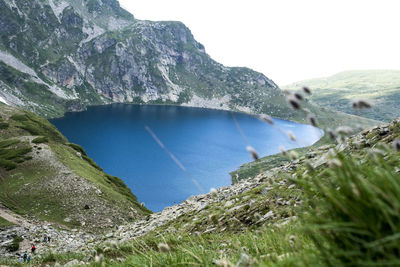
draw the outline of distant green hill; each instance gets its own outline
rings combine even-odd
[[[344,112],[377,120],[388,121],[400,116],[400,70],[357,70],[355,71],[347,71],[339,73],[329,77],[301,81],[283,87],[283,89],[297,89],[305,85],[311,88],[313,92],[311,99],[314,102],[322,106]],[[371,100],[374,104],[373,109],[363,111],[355,110],[351,107],[351,101],[359,98]]]

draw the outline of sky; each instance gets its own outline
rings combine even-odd
[[[207,53],[215,60],[227,66],[245,66],[261,72],[281,86],[305,79],[328,76],[344,70],[363,69],[400,69],[400,0],[394,0],[246,0],[204,0],[200,1],[186,0],[119,0],[122,7],[131,12],[137,19],[150,20],[168,20],[181,21],[190,29],[196,40],[204,45]]]

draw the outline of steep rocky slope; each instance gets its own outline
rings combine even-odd
[[[250,111],[262,111],[275,115],[290,116],[291,112],[284,104],[284,97],[276,85],[264,75],[245,68],[228,68],[214,61],[207,55],[203,46],[195,40],[189,29],[179,22],[162,22],[140,21],[121,8],[117,0],[64,0],[28,1],[0,0],[0,89],[0,97],[9,104],[24,107],[46,116],[57,116],[68,110],[82,110],[87,105],[115,102],[150,103],[170,103],[209,107]]]
[[[137,202],[136,198],[120,179],[106,174],[89,158],[81,147],[67,142],[66,138],[59,133],[55,127],[35,114],[0,104],[0,200],[11,219],[13,212],[36,221],[46,221],[62,227],[91,229],[92,231],[104,229],[126,221],[132,221],[151,213],[146,209]]]

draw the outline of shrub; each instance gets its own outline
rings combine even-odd
[[[364,156],[361,161],[340,153],[335,160],[335,167],[331,167],[319,174],[313,173],[296,181],[302,186],[307,197],[307,211],[304,216],[304,220],[308,224],[307,231],[314,241],[329,265],[334,265],[338,264],[355,266],[362,265],[400,265],[400,175],[394,167],[399,164],[398,155],[392,152],[384,151],[389,155],[383,156],[376,154],[372,156]]]
[[[68,143],[67,145],[72,148],[78,152],[82,153],[81,154],[81,155],[86,156],[87,156],[87,155],[84,149],[79,145],[72,143]]]
[[[0,141],[0,149],[9,147],[9,146],[20,143],[20,141],[16,139],[9,139],[11,140]]]
[[[124,195],[128,197],[132,202],[136,203],[137,201],[136,197],[132,193],[128,186],[123,182],[123,180],[117,177],[107,174],[105,174],[107,179],[107,182],[111,185],[113,185],[115,190]]]
[[[17,165],[11,161],[10,160],[0,159],[0,167],[4,168],[6,170],[10,170],[15,169]]]
[[[9,126],[9,124],[5,122],[0,122],[0,129],[7,129]]]
[[[26,112],[23,114],[15,114],[9,118],[13,120],[19,122],[19,124],[15,126],[28,132],[32,135],[38,135],[45,136],[52,140],[64,143],[66,140],[58,131],[53,125],[46,120],[32,113]]]
[[[7,250],[10,252],[14,252],[18,250],[20,245],[20,242],[24,241],[23,240],[23,238],[19,236],[15,236],[13,239],[12,243],[7,247]]]
[[[103,171],[103,169],[98,165],[94,162],[94,160],[85,155],[82,155],[82,158],[87,161],[90,165],[97,169],[101,171]]]
[[[43,143],[47,143],[49,141],[47,137],[38,137],[34,139],[33,138],[32,143],[38,144]]]
[[[9,118],[15,121],[21,122],[22,121],[28,121],[28,117],[24,114],[15,114],[13,115]]]

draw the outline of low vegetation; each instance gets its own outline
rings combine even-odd
[[[0,130],[0,201],[15,212],[22,215],[28,215],[38,219],[55,223],[74,228],[98,226],[96,230],[109,227],[115,223],[132,220],[150,213],[147,209],[139,204],[133,194],[120,179],[109,176],[88,156],[82,148],[76,145],[69,144],[66,138],[51,124],[46,120],[32,113],[0,104],[0,119],[9,126]],[[114,220],[109,222],[106,214],[113,216]],[[86,205],[90,209],[83,209]]]
[[[0,218],[0,229],[6,227],[8,227],[14,225],[14,224],[1,217]]]
[[[15,236],[13,239],[12,243],[7,247],[8,251],[13,252],[18,251],[18,250],[20,246],[20,244],[23,240],[24,239],[20,236]]]
[[[306,266],[335,266],[382,265],[391,266],[399,264],[399,240],[400,174],[398,169],[400,152],[400,120],[365,131],[353,136],[348,136],[348,130],[338,129],[326,131],[327,135],[316,146],[291,151],[256,161],[237,173],[239,178],[254,177],[262,182],[257,187],[242,191],[231,197],[218,199],[210,204],[186,213],[157,227],[154,231],[122,243],[106,239],[96,247],[96,251],[91,255],[67,253],[63,254],[48,253],[33,259],[33,264],[42,265],[60,263],[64,264],[73,260],[87,262],[92,266]],[[103,193],[114,200],[113,196],[124,196],[140,209],[138,203],[124,183],[118,178],[105,174],[85,159],[86,154],[80,146],[64,142],[60,147],[49,138],[49,145],[62,162],[77,174],[99,185]],[[296,110],[307,105],[305,101],[293,106]],[[21,117],[14,117],[15,123],[21,123]],[[308,119],[312,123],[310,110],[300,112],[309,113]],[[8,265],[7,259],[0,262]],[[219,198],[218,192],[212,197]],[[47,145],[39,141],[38,145]]]
[[[19,140],[15,139],[8,139],[10,140],[0,141],[0,167],[1,167],[8,171],[16,168],[18,163],[21,163],[25,161],[31,159],[26,155],[33,150],[28,144],[24,143]]]
[[[362,70],[358,71],[348,71],[339,73],[329,77],[307,80],[294,83],[283,87],[283,89],[287,89],[291,90],[301,88],[304,84],[313,89],[313,94],[310,99],[315,103],[324,107],[335,110],[380,121],[390,121],[400,116],[400,109],[397,107],[400,102],[400,71],[396,70]],[[372,109],[361,111],[351,108],[351,102],[357,99],[366,99],[375,103]]]
[[[370,154],[363,154],[359,157],[340,153],[332,158],[331,168],[318,172],[310,169],[309,174],[301,176],[297,181],[305,192],[306,198],[306,205],[310,207],[302,218],[307,224],[307,232],[316,245],[327,265],[335,265],[339,264],[355,266],[368,265],[381,265],[392,266],[400,264],[399,254],[400,250],[400,215],[399,211],[400,199],[400,175],[394,166],[399,166],[399,153],[381,146],[380,150],[370,151]]]
[[[399,163],[399,152],[381,141],[372,149],[368,147],[356,148],[351,146],[338,153],[329,152],[326,163],[316,168],[311,168],[309,164],[301,163],[293,172],[276,174],[267,184],[274,184],[266,194],[262,193],[264,186],[236,196],[240,207],[240,201],[253,200],[257,208],[244,207],[242,211],[231,212],[224,205],[229,199],[207,208],[199,213],[187,214],[149,234],[125,243],[105,242],[97,248],[91,266],[100,266],[104,263],[108,266],[301,266],[352,266],[369,265],[398,266],[399,238],[399,200],[400,176],[397,167]],[[65,263],[73,259],[86,260],[84,256],[77,254],[51,254],[35,259],[35,263],[43,265],[56,262]],[[276,204],[277,199],[284,201],[286,197],[293,197],[303,204],[294,207]],[[269,210],[279,215],[260,224],[254,223]],[[216,230],[204,234],[204,228],[217,226]],[[290,183],[284,184],[274,178],[282,177]],[[284,223],[290,209],[289,218],[298,218]],[[233,227],[225,227],[228,220]],[[400,134],[390,134],[390,139]],[[248,218],[241,217],[241,212]]]

